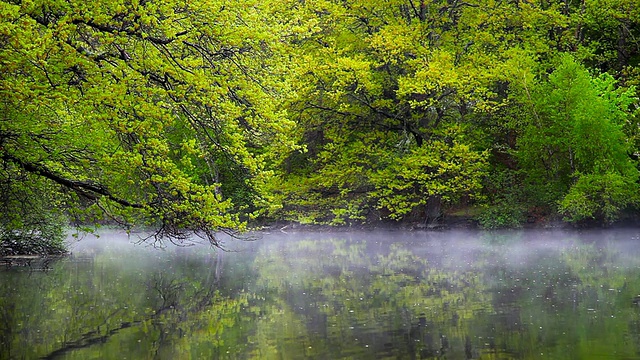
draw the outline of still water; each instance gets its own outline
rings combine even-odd
[[[135,243],[137,238],[118,233],[104,232],[98,239],[89,236],[72,244],[73,256],[52,263],[0,270],[0,359],[441,359],[640,359],[640,229],[587,232],[532,231],[500,232],[398,232],[284,233],[259,234],[254,242],[226,241],[227,252],[216,251],[205,245],[159,249]]]

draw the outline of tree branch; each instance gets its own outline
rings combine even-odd
[[[154,44],[161,45],[165,45],[169,44],[174,41],[179,37],[187,34],[188,32],[186,30],[181,32],[176,33],[174,37],[168,38],[161,37],[147,36],[141,33],[133,31],[129,29],[119,29],[115,27],[101,24],[99,24],[91,20],[86,21],[78,19],[73,19],[72,24],[76,25],[80,24],[85,25],[99,31],[113,34],[117,34],[119,32],[123,32],[128,35],[144,40],[146,40]]]
[[[75,191],[80,195],[91,200],[95,200],[98,197],[95,195],[105,196],[110,200],[122,206],[134,208],[143,208],[142,204],[133,203],[115,196],[104,185],[96,183],[92,181],[84,181],[69,179],[57,174],[43,165],[26,162],[8,153],[3,153],[1,159],[7,162],[12,162],[28,172],[42,176],[59,184]]]

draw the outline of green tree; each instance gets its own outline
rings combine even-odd
[[[575,36],[577,44],[576,51],[585,61],[596,69],[618,75],[626,81],[633,81],[633,74],[637,69],[640,58],[640,10],[634,1],[622,0],[605,1],[601,0],[583,0],[575,4],[572,11],[573,26],[569,29]]]
[[[635,89],[616,89],[616,81],[606,73],[596,77],[592,76],[569,55],[564,55],[555,71],[549,75],[548,81],[543,82],[525,94],[525,103],[529,106],[530,112],[523,134],[519,140],[519,159],[535,197],[553,208],[559,200],[559,210],[568,216],[568,220],[575,221],[591,218],[607,222],[613,221],[624,207],[637,202],[637,185],[638,171],[635,163],[629,155],[632,149],[622,129],[629,116],[629,105],[634,101]]]
[[[506,98],[503,88],[522,58],[531,59],[553,46],[541,33],[560,22],[561,16],[555,10],[524,4],[520,6],[492,2],[404,1],[397,0],[382,2],[350,1],[346,2],[314,1],[289,3],[289,10],[299,15],[291,18],[306,31],[294,39],[294,51],[301,60],[295,63],[295,97],[289,103],[290,114],[298,124],[297,140],[307,148],[287,158],[280,167],[281,175],[274,188],[283,203],[286,216],[309,214],[311,218],[342,222],[346,219],[417,218],[421,220],[441,211],[439,199],[462,199],[480,192],[479,179],[486,175],[485,160],[488,141],[479,119],[488,117],[503,106]],[[448,161],[458,156],[465,158],[465,173],[452,169]],[[432,179],[415,177],[423,171],[445,181],[427,185]],[[413,175],[390,178],[406,164]],[[429,165],[414,166],[416,159],[424,156]],[[408,191],[413,194],[411,201],[401,201]],[[434,204],[434,211],[425,208],[427,202]],[[336,175],[338,168],[345,176]]]
[[[5,232],[25,227],[13,226],[24,212],[15,211],[18,206],[32,207],[31,213],[69,213],[79,222],[95,221],[97,217],[105,217],[127,224],[148,224],[158,228],[156,238],[186,239],[190,229],[217,244],[213,231],[241,229],[246,218],[238,214],[251,212],[261,200],[264,165],[270,156],[289,143],[282,135],[289,124],[276,105],[278,82],[268,75],[282,71],[282,61],[273,61],[279,33],[276,24],[267,24],[269,3],[244,1],[232,3],[204,0],[194,2],[104,1],[95,2],[69,1],[38,2],[2,1],[0,7],[0,150],[3,217],[18,214],[2,226]],[[22,194],[31,201],[20,201]],[[34,195],[47,201],[33,200]]]

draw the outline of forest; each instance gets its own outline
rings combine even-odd
[[[194,233],[216,245],[219,232],[235,234],[259,225],[283,221],[310,224],[346,225],[411,223],[429,227],[463,214],[487,229],[560,221],[578,226],[611,224],[640,215],[639,176],[640,113],[636,86],[640,81],[640,7],[635,0],[193,0],[93,0],[2,0],[0,8],[0,253],[45,253],[60,250],[69,225],[83,229],[99,224],[152,228],[155,240],[187,241]]]

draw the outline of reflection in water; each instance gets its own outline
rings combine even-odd
[[[35,266],[0,271],[0,358],[100,359],[161,359],[210,358],[222,359],[351,358],[442,358],[455,359],[488,358],[512,359],[533,358],[640,358],[640,262],[637,231],[613,230],[587,233],[536,232],[470,233],[394,232],[266,234],[256,242],[228,242],[236,248],[228,252],[216,252],[204,245],[160,250],[132,244],[122,234],[106,233],[96,240],[86,239],[74,245],[74,256],[58,261],[41,271]]]

